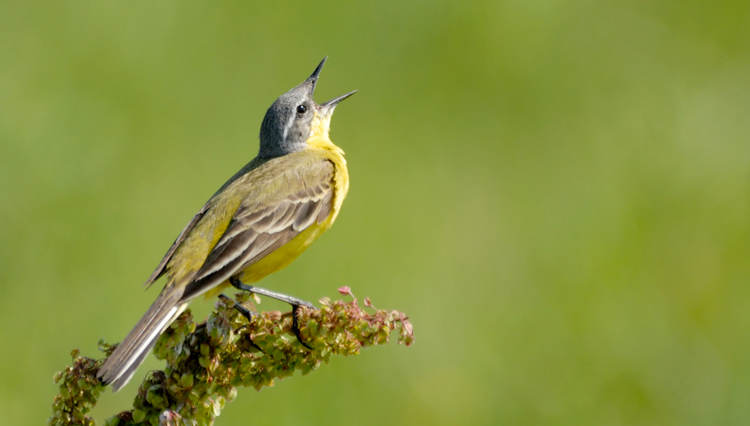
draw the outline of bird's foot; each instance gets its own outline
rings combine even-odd
[[[268,297],[288,303],[292,306],[292,330],[300,344],[311,350],[314,349],[303,341],[300,330],[298,326],[297,313],[299,307],[303,306],[314,309],[314,305],[311,303],[295,297],[257,287],[244,284],[236,276],[229,279],[231,285],[239,290],[246,291]]]
[[[223,294],[220,294],[218,297],[233,303],[233,308],[235,309],[249,321],[252,321],[253,316],[257,315],[257,313],[251,311],[239,303],[230,298]]]
[[[256,313],[251,311],[239,303],[221,293],[218,297],[233,302],[233,308],[236,310],[250,322],[254,316],[259,315]],[[248,334],[247,338],[251,346],[258,350],[262,353],[266,353],[257,345],[253,341]],[[243,326],[234,331],[236,333],[243,328],[247,326]]]

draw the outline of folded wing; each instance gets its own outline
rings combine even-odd
[[[255,263],[291,240],[314,223],[322,223],[331,214],[333,194],[333,165],[328,161],[322,161],[317,165],[318,170],[306,179],[296,188],[289,188],[288,194],[277,194],[267,202],[260,205],[254,200],[242,204],[235,213],[229,225],[206,259],[203,265],[185,289],[182,300],[187,301],[207,291]]]

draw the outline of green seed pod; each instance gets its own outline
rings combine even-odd
[[[164,398],[158,395],[155,395],[152,399],[151,403],[155,408],[162,409],[166,408],[166,404]]]
[[[199,358],[199,363],[201,367],[206,368],[207,368],[210,363],[210,359],[206,356],[203,356]]]
[[[188,388],[193,386],[193,382],[194,378],[193,374],[189,373],[183,374],[180,380],[180,382],[183,387]]]
[[[132,413],[132,416],[134,423],[141,423],[145,418],[146,414],[145,412],[140,410],[141,409],[134,409]]]
[[[231,387],[226,397],[228,401],[228,402],[232,402],[237,396],[237,390],[235,387]]]

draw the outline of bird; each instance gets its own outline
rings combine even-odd
[[[117,345],[98,371],[97,376],[104,385],[111,385],[114,393],[126,385],[153,347],[161,333],[186,309],[188,302],[199,296],[214,297],[229,286],[282,300],[291,304],[296,325],[296,308],[301,305],[312,307],[310,303],[296,298],[249,285],[287,266],[323,233],[332,226],[338,215],[349,188],[349,177],[344,152],[329,139],[331,116],[339,103],[354,94],[357,90],[318,104],[312,98],[327,55],[306,80],[279,97],[268,109],[262,122],[259,136],[260,144],[257,156],[230,178],[203,206],[182,230],[144,286],[149,287],[162,276],[166,276],[166,284],[155,301],[121,343]]]

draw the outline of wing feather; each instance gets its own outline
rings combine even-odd
[[[239,233],[234,237],[223,244],[218,245],[211,253],[204,264],[204,266],[198,273],[195,279],[199,280],[223,268],[228,264],[241,255],[256,243],[260,235],[251,228]]]
[[[288,242],[314,223],[321,223],[331,214],[333,194],[333,166],[328,160],[318,164],[324,168],[324,173],[318,173],[314,182],[302,182],[305,186],[289,195],[281,194],[261,205],[255,200],[247,200],[235,213],[230,223],[198,272],[187,286],[183,295],[182,301],[186,301],[207,291],[238,273]]]
[[[318,225],[327,219],[331,212],[332,205],[333,191],[330,190],[330,186],[327,186],[328,190],[322,194],[324,196],[321,200],[321,207],[316,222],[317,220]]]
[[[316,200],[310,199],[310,201],[301,205],[299,210],[292,225],[293,229],[300,232],[310,226],[316,219],[321,207],[320,200]]]

